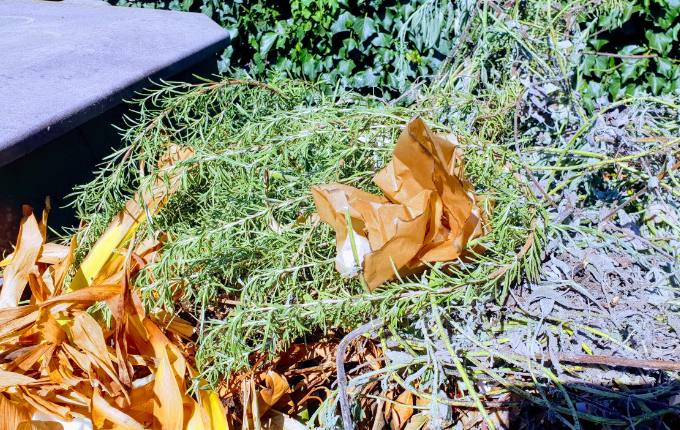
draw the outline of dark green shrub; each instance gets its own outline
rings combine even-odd
[[[588,39],[586,52],[598,52],[599,55],[585,55],[581,66],[578,87],[584,98],[585,105],[592,109],[595,100],[604,96],[611,100],[615,100],[634,96],[644,92],[658,96],[666,94],[680,95],[680,61],[678,35],[680,28],[680,0],[637,0],[625,4],[621,11],[614,9],[609,13],[582,25],[594,35]],[[600,55],[604,53],[615,56]]]
[[[404,92],[419,76],[425,77],[437,73],[441,63],[451,51],[453,35],[461,31],[457,23],[464,22],[468,9],[474,7],[474,2],[455,3],[444,0],[366,0],[294,0],[287,2],[272,0],[200,0],[146,1],[108,0],[114,4],[141,7],[150,7],[189,11],[201,11],[229,30],[232,36],[232,44],[225,51],[219,63],[221,72],[233,67],[244,68],[252,75],[259,76],[268,73],[279,73],[310,81],[323,80],[334,86],[339,85],[390,96]],[[384,93],[376,88],[388,89]]]

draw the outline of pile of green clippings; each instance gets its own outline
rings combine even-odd
[[[155,178],[153,170],[168,141],[193,148],[179,188],[158,215],[145,221],[139,232],[167,235],[160,257],[135,279],[147,306],[191,315],[199,328],[196,357],[202,376],[212,384],[252,368],[256,356],[268,363],[292,343],[328,333],[346,333],[371,320],[383,355],[381,368],[352,374],[350,396],[345,383],[329,384],[313,408],[292,417],[315,427],[334,428],[342,423],[336,405],[355,420],[374,422],[375,408],[406,391],[428,402],[411,404],[432,430],[458,422],[472,428],[501,428],[515,419],[530,428],[606,428],[673,428],[677,425],[678,365],[676,352],[680,334],[678,249],[680,245],[678,147],[679,101],[670,91],[655,98],[643,88],[635,96],[616,100],[600,96],[587,107],[574,85],[583,81],[586,43],[599,28],[580,24],[583,19],[615,13],[618,2],[480,2],[452,39],[455,52],[428,83],[411,89],[396,103],[345,91],[339,86],[275,79],[263,83],[241,75],[196,85],[168,83],[140,98],[139,115],[125,132],[125,145],[108,159],[97,179],[77,190],[75,204],[86,226],[79,232],[81,257],[134,191],[148,188]],[[314,221],[311,186],[339,182],[379,194],[371,179],[391,158],[391,150],[407,121],[419,114],[436,133],[458,133],[465,154],[467,178],[490,207],[491,232],[477,243],[487,250],[467,260],[435,265],[419,275],[393,281],[368,294],[356,279],[343,278],[334,270],[335,236],[331,227]],[[360,332],[370,337],[371,325]]]

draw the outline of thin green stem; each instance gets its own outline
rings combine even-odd
[[[473,384],[472,384],[462,363],[453,349],[447,335],[446,334],[437,310],[437,304],[434,297],[432,295],[430,302],[440,336],[444,342],[451,357],[468,391],[479,411],[484,418],[491,430],[495,430],[495,426],[481,402]]]
[[[356,265],[359,276],[360,281],[362,286],[367,294],[370,294],[371,292],[363,276],[363,272],[361,263],[359,259],[355,240],[353,227],[349,209],[345,210],[345,217],[347,224],[348,230],[348,234],[350,241],[353,253],[354,260]]]

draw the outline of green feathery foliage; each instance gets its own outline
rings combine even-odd
[[[488,250],[469,263],[439,264],[426,274],[388,284],[372,295],[364,295],[358,281],[341,278],[334,269],[334,232],[326,225],[313,222],[310,216],[315,210],[310,191],[312,185],[339,182],[379,193],[371,178],[391,157],[391,150],[408,119],[435,106],[395,107],[356,94],[326,95],[308,84],[284,81],[261,86],[254,82],[226,80],[195,86],[171,85],[147,95],[161,103],[129,133],[131,144],[117,153],[119,160],[130,151],[128,157],[87,186],[78,194],[78,207],[89,226],[82,238],[90,244],[132,191],[149,186],[156,175],[146,166],[154,166],[168,140],[194,148],[195,156],[183,162],[181,186],[164,209],[145,226],[147,235],[159,230],[169,235],[158,260],[136,280],[149,307],[174,310],[173,294],[178,288],[203,326],[198,358],[209,381],[245,367],[252,352],[271,352],[316,329],[331,326],[349,327],[377,315],[396,321],[430,302],[430,294],[439,292],[451,303],[468,303],[491,294],[499,299],[506,292],[490,274],[503,269],[504,286],[524,275],[538,276],[540,240],[524,258],[516,259],[514,251],[526,244],[531,226],[542,209],[537,203],[526,202],[527,189],[512,176],[512,169],[499,167],[498,160],[512,157],[507,148],[469,135],[462,139],[468,178],[486,199],[483,205],[491,215],[492,233],[479,241]],[[241,302],[220,320],[211,319],[211,310],[221,299]],[[434,132],[451,133],[451,126],[429,119]],[[155,132],[146,132],[147,139],[136,139],[151,123]]]
[[[139,97],[139,114],[125,131],[125,144],[103,166],[98,179],[78,189],[75,204],[86,226],[80,233],[79,257],[83,256],[114,215],[137,190],[148,188],[158,174],[153,170],[168,141],[193,148],[194,156],[180,163],[181,186],[157,216],[144,222],[136,241],[159,231],[168,234],[158,259],[134,280],[148,307],[190,313],[199,327],[197,358],[202,376],[214,385],[232,372],[249,368],[253,353],[272,354],[294,341],[330,327],[352,330],[370,320],[386,322],[377,330],[386,359],[385,368],[356,375],[350,383],[361,386],[377,380],[383,389],[398,387],[437,400],[429,403],[430,428],[436,428],[456,404],[484,409],[474,391],[488,385],[547,408],[566,428],[580,428],[582,420],[616,428],[655,420],[672,410],[666,401],[679,390],[672,372],[639,371],[659,386],[627,392],[600,386],[632,375],[624,369],[612,376],[600,367],[561,359],[585,354],[659,360],[676,339],[680,305],[677,279],[679,183],[674,168],[678,151],[677,100],[643,94],[611,104],[597,102],[592,116],[575,86],[592,28],[582,28],[573,17],[580,13],[606,14],[622,6],[617,2],[517,2],[504,8],[492,2],[479,2],[461,23],[464,30],[433,82],[410,89],[393,103],[325,86],[279,78],[263,83],[247,78],[224,78],[198,85],[168,83]],[[487,250],[465,262],[438,263],[425,273],[386,284],[369,295],[356,280],[342,278],[334,271],[334,231],[314,221],[310,186],[341,181],[377,193],[370,179],[386,164],[402,127],[417,114],[436,132],[459,134],[466,161],[466,174],[490,215],[492,232],[479,241]],[[336,406],[345,389],[330,392],[309,420],[310,426],[333,428],[338,422]],[[453,387],[463,395],[456,403],[448,397]],[[640,301],[654,311],[639,312]],[[178,304],[172,297],[177,290],[182,296]]]

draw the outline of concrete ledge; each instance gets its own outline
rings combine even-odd
[[[149,84],[149,79],[156,80],[169,77],[224,49],[229,42],[228,32],[202,14],[110,6],[93,0],[70,0],[61,2],[30,0],[1,0],[0,8],[0,167],[109,109]]]

